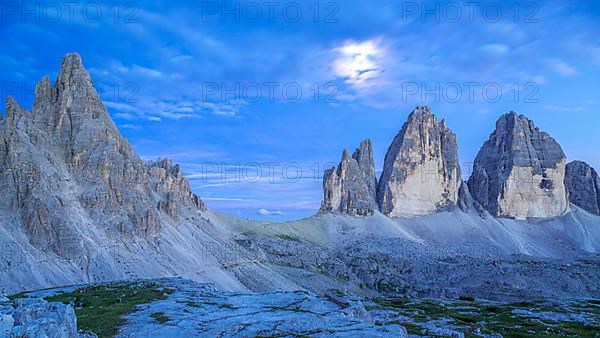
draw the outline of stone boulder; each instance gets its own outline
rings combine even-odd
[[[459,193],[462,182],[455,135],[447,126],[444,120],[439,122],[428,106],[416,108],[409,116],[407,121],[394,139],[386,154],[382,173],[379,182],[377,194],[377,202],[382,213],[392,217],[401,216],[424,215],[440,211],[453,209],[457,206],[459,199]]]
[[[373,159],[373,152],[370,140],[364,140],[351,156],[344,150],[339,165],[325,171],[323,185],[324,193],[324,197],[321,208],[321,212],[339,212],[352,215],[370,215],[377,209],[376,200],[376,188],[377,184]]]
[[[500,117],[497,122],[495,130],[481,148],[474,162],[473,172],[468,182],[469,189],[474,199],[491,214],[498,217],[509,217],[518,219],[537,218],[548,218],[562,215],[569,211],[566,188],[564,182],[566,157],[560,146],[548,133],[540,131],[528,117],[511,112]]]
[[[80,336],[77,329],[77,320],[73,306],[55,302],[46,302],[45,300],[37,298],[23,298],[15,300],[15,307],[3,308],[0,314],[0,337],[41,337],[64,338],[75,338]]]

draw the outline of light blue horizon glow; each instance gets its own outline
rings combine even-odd
[[[242,217],[269,220],[287,220],[310,216],[318,211],[322,197],[322,171],[338,162],[345,147],[351,152],[367,137],[373,141],[376,168],[379,174],[387,148],[415,105],[426,105],[457,134],[462,171],[467,176],[473,159],[493,129],[498,116],[512,110],[526,115],[561,144],[569,160],[583,160],[600,170],[600,100],[598,93],[600,74],[600,5],[594,2],[573,3],[561,1],[493,3],[501,5],[503,15],[494,23],[480,9],[493,2],[479,2],[473,21],[469,19],[465,3],[439,2],[440,21],[432,14],[412,14],[414,4],[435,10],[435,2],[382,1],[376,4],[358,1],[317,2],[320,16],[315,21],[314,1],[279,2],[279,9],[293,3],[303,9],[298,23],[276,11],[270,19],[262,2],[241,1],[178,3],[163,1],[133,3],[133,8],[102,6],[102,18],[90,21],[76,9],[71,19],[65,11],[55,21],[50,8],[38,7],[38,14],[23,14],[21,5],[34,10],[37,2],[14,3],[18,8],[2,7],[0,68],[2,76],[2,99],[11,94],[25,107],[32,107],[34,85],[44,76],[56,77],[62,56],[70,51],[79,53],[115,123],[144,160],[167,156],[180,164],[193,189],[210,208]],[[240,9],[249,4],[262,5],[263,15],[258,22],[250,22],[251,14],[221,18],[220,5],[234,10],[236,2]],[[449,12],[456,4],[462,8],[462,19],[452,23]],[[471,101],[466,83],[479,83]],[[269,83],[279,84],[272,100],[268,94]],[[497,102],[491,102],[497,86],[503,91]],[[462,90],[462,98],[452,103],[457,86]],[[422,91],[412,94],[415,85],[430,92],[422,98]],[[294,102],[296,85],[302,89],[302,96]],[[252,103],[258,85],[264,94]],[[482,96],[482,86],[489,83],[488,97]],[[281,93],[286,84],[289,90],[287,100]],[[96,3],[81,1],[77,9]],[[514,8],[519,8],[519,17],[516,21]],[[330,83],[337,87],[332,97]],[[431,91],[447,93],[437,97]]]

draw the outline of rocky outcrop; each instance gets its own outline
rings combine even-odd
[[[381,212],[390,216],[417,215],[424,215],[435,212],[454,208],[459,200],[459,191],[462,183],[457,150],[456,136],[446,125],[443,119],[440,123],[428,107],[417,107],[409,116],[407,121],[394,139],[386,154],[382,174],[378,184],[377,201]]]
[[[559,144],[548,134],[541,131],[525,116],[511,112],[500,117],[497,122],[495,130],[481,148],[474,162],[473,172],[468,182],[470,191],[476,201],[494,216],[510,217],[518,219],[535,218],[548,218],[565,214],[568,210],[567,192],[564,184],[566,157]]]
[[[46,77],[36,86],[36,96],[31,113],[10,97],[6,104],[7,115],[0,125],[0,214],[14,216],[13,224],[22,224],[30,244],[41,250],[49,250],[61,257],[69,259],[83,255],[86,238],[94,237],[90,232],[100,231],[113,238],[139,238],[148,240],[158,235],[167,217],[177,221],[184,209],[193,212],[205,210],[203,203],[190,189],[179,168],[168,161],[158,162],[149,169],[131,146],[120,134],[93,86],[91,78],[77,53],[64,56],[59,74],[53,86]]]
[[[50,337],[73,338],[79,337],[77,326],[77,320],[73,306],[55,302],[50,303],[38,298],[23,298],[15,300],[15,305],[9,304],[0,307],[0,337]]]
[[[321,208],[321,212],[339,212],[352,215],[370,215],[377,209],[376,200],[376,188],[377,184],[373,159],[373,152],[370,140],[364,140],[351,156],[344,150],[341,160],[338,166],[325,171],[323,185],[324,193],[324,197]]]
[[[572,161],[566,165],[565,184],[567,189],[570,202],[579,207],[595,215],[600,215],[600,178],[595,170],[588,164],[582,161]]]

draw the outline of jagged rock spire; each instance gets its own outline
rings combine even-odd
[[[33,104],[32,111],[35,112],[35,118],[37,122],[38,120],[38,125],[44,129],[49,126],[51,119],[53,122],[53,117],[55,101],[52,90],[52,86],[48,77],[43,77],[41,81],[36,85],[35,95],[35,99]]]
[[[566,157],[560,146],[549,134],[542,132],[525,116],[510,112],[500,117],[497,122],[495,130],[481,148],[475,160],[473,171],[468,184],[474,199],[493,215],[511,217],[519,219],[534,218],[544,218],[562,215],[568,211],[567,195],[564,181]]]
[[[77,53],[70,53],[63,58],[59,74],[53,86],[50,85],[50,81],[46,76],[36,85],[36,96],[33,107],[34,121],[39,128],[48,132],[57,146],[67,150],[67,154],[73,151],[77,152],[79,144],[86,143],[79,138],[87,138],[93,140],[95,136],[102,138],[106,134],[120,138],[117,130],[93,85],[91,77],[83,65],[81,58]]]
[[[339,212],[352,215],[371,215],[377,208],[375,200],[376,192],[376,180],[372,146],[370,140],[364,140],[351,156],[345,148],[338,166],[325,171],[323,184],[324,192],[324,197],[320,212]]]
[[[595,170],[588,163],[581,161],[572,161],[566,165],[565,182],[570,202],[591,213],[596,215],[600,215],[600,178]]]
[[[381,212],[390,216],[415,215],[423,215],[435,212],[454,208],[457,204],[459,197],[459,190],[462,183],[458,158],[456,136],[446,125],[445,121],[439,122],[428,106],[414,108],[407,121],[394,139],[386,154],[382,174],[378,184],[377,199]]]

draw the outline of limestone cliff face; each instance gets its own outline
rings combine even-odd
[[[525,116],[511,112],[500,117],[497,122],[495,130],[481,148],[475,160],[472,174],[468,183],[470,191],[476,201],[495,216],[523,219],[532,218],[545,218],[563,215],[568,211],[567,191],[564,184],[566,157],[560,146],[549,134],[542,132]]]
[[[596,215],[600,215],[600,178],[595,170],[588,164],[582,161],[574,161],[567,164],[566,167],[565,183],[568,191],[570,202],[591,213]]]
[[[324,197],[320,212],[339,212],[352,215],[371,215],[377,208],[375,199],[376,195],[376,181],[372,147],[370,140],[364,140],[355,151],[351,157],[345,149],[341,160],[338,166],[325,171],[323,184],[324,192]]]
[[[386,154],[382,174],[378,184],[377,201],[381,212],[389,216],[418,215],[424,215],[443,210],[454,208],[459,200],[459,191],[462,183],[457,151],[456,135],[446,126],[444,121],[439,122],[431,111],[429,107],[417,107],[409,116],[407,121],[394,139]]]
[[[79,256],[84,246],[85,232],[90,229],[100,229],[110,237],[133,236],[149,240],[158,234],[169,219],[177,221],[183,209],[193,213],[204,210],[204,204],[191,191],[179,168],[168,161],[160,161],[148,168],[125,139],[121,136],[93,86],[91,79],[78,54],[70,54],[64,57],[58,77],[53,86],[46,77],[36,86],[36,98],[31,112],[23,108],[10,97],[7,101],[7,117],[0,122],[0,181],[1,191],[0,214],[15,215],[14,223],[23,225],[31,244],[42,250],[50,250],[62,257]]]

